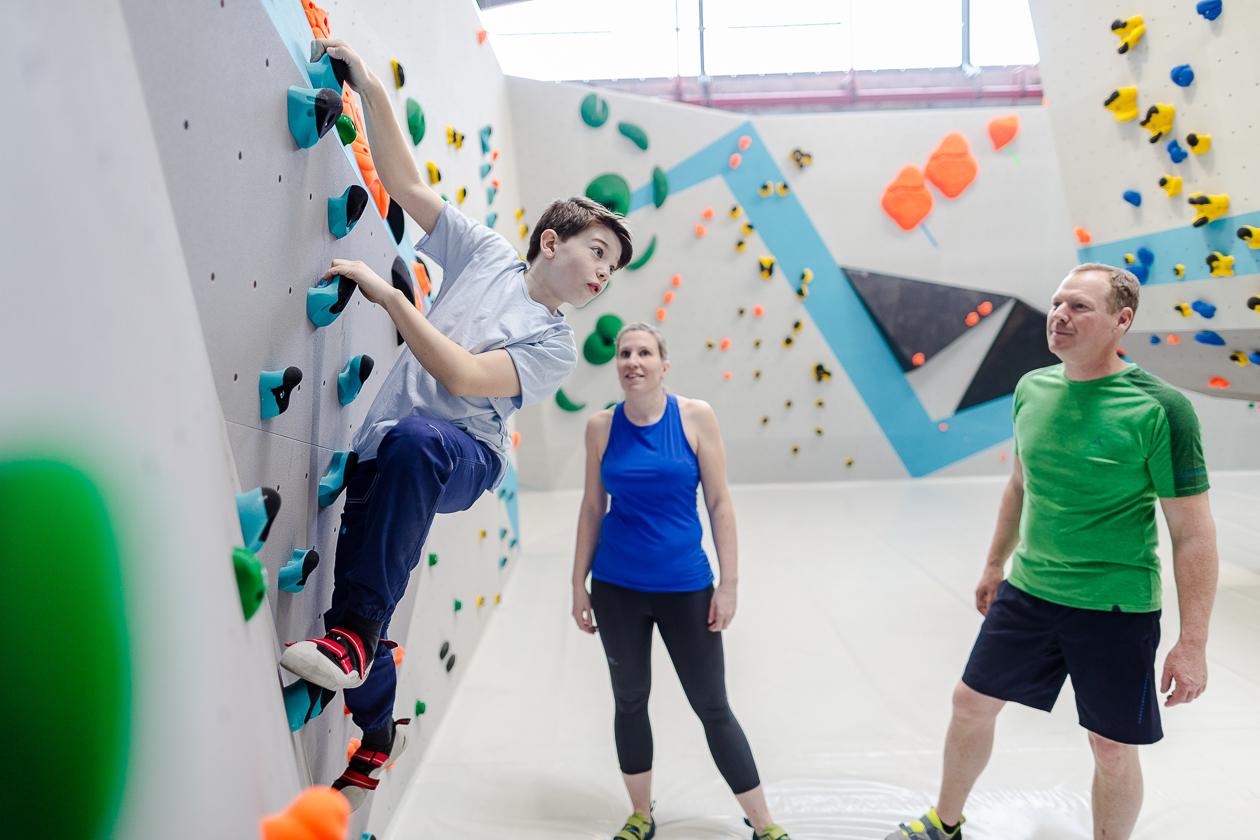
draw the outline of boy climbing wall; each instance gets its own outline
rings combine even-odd
[[[393,718],[396,676],[386,630],[418,560],[435,514],[465,510],[502,480],[509,437],[504,423],[513,411],[551,396],[577,364],[573,331],[557,308],[562,304],[585,305],[604,289],[612,273],[632,260],[632,244],[625,220],[585,197],[553,201],[535,225],[525,263],[502,236],[464,216],[424,184],[394,115],[387,89],[356,53],[339,39],[318,39],[312,46],[312,61],[327,55],[346,64],[347,84],[362,97],[376,167],[386,191],[428,233],[415,246],[444,268],[444,281],[427,317],[392,285],[359,261],[333,260],[324,280],[340,275],[352,279],[366,298],[386,310],[407,345],[385,380],[351,446],[358,456],[358,469],[348,483],[336,553],[332,604],[324,616],[326,635],[289,645],[280,661],[285,669],[327,690],[345,690],[345,703],[363,732],[362,745],[334,785],[358,808],[406,743]]]

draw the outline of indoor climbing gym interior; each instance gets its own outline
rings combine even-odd
[[[1250,837],[1260,805],[1260,432],[1260,2],[1240,0],[9,0],[0,4],[11,99],[6,137],[0,386],[0,603],[8,640],[0,712],[11,769],[0,794],[0,837],[66,840],[962,840]]]

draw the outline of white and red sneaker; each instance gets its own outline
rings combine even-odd
[[[288,644],[280,660],[280,666],[314,684],[334,691],[359,687],[365,680],[370,671],[372,662],[366,655],[363,643],[358,634],[341,626],[335,626],[323,637]]]
[[[390,747],[384,751],[362,745],[351,757],[347,768],[339,778],[332,784],[333,789],[338,790],[349,800],[352,811],[358,809],[366,799],[368,793],[375,790],[384,771],[400,756],[407,746],[407,731],[405,727],[410,723],[410,719],[403,719],[393,722],[393,733]]]

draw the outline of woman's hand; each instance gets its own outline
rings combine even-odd
[[[708,629],[712,632],[719,632],[727,628],[731,622],[736,611],[737,597],[735,586],[722,583],[715,590],[711,598],[708,622]]]
[[[597,628],[595,624],[589,595],[584,584],[574,586],[572,615],[579,629],[589,634],[597,633]]]
[[[398,293],[396,289],[376,274],[361,261],[334,259],[329,270],[324,273],[320,280],[329,280],[338,275],[347,277],[355,282],[364,296],[372,303],[384,306]]]
[[[312,42],[311,62],[317,61],[326,53],[332,58],[343,61],[348,66],[348,75],[345,81],[355,92],[362,93],[371,80],[371,72],[358,54],[350,48],[343,39],[317,39]]]

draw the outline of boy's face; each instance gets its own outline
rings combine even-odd
[[[543,255],[550,257],[552,284],[555,293],[567,303],[580,307],[594,299],[607,285],[620,259],[621,247],[619,240],[610,230],[601,225],[593,225],[563,241],[551,230],[543,231],[541,242]]]

